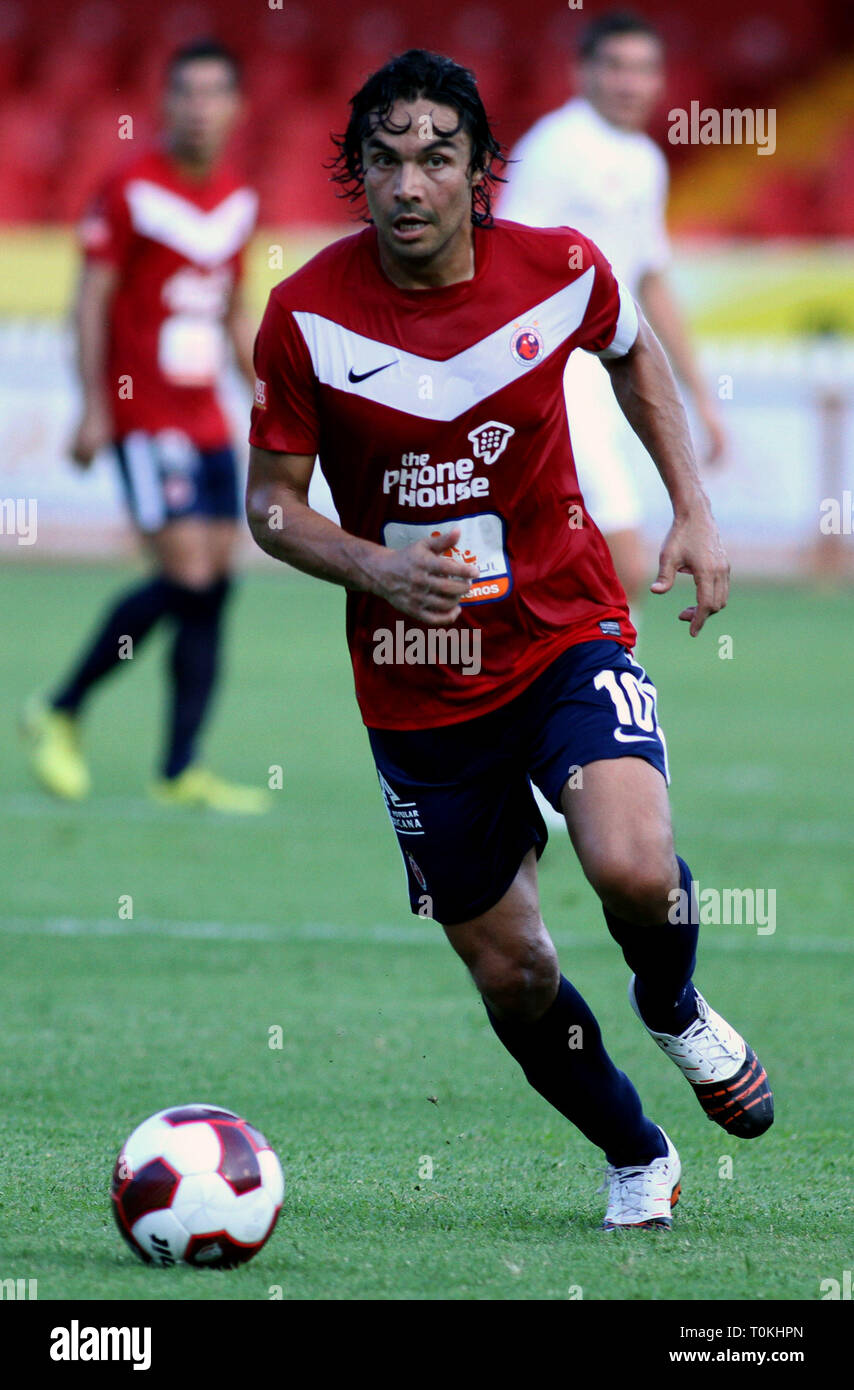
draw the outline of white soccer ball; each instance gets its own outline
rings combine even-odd
[[[122,1237],[145,1262],[167,1267],[183,1262],[195,1266],[228,1268],[251,1259],[267,1241],[276,1223],[284,1195],[284,1176],[277,1156],[263,1135],[239,1115],[215,1106],[197,1104],[162,1110],[143,1122],[130,1135],[117,1157],[111,1188],[113,1211]]]

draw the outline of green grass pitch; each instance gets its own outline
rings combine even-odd
[[[775,889],[776,932],[762,935],[746,924],[704,928],[697,984],[758,1049],[776,1091],[777,1123],[762,1140],[745,1144],[707,1122],[682,1078],[642,1032],[626,1001],[626,969],[567,845],[553,837],[540,868],[544,915],[559,946],[562,967],[598,1013],[611,1054],[633,1076],[648,1112],[669,1130],[683,1158],[684,1191],[670,1235],[600,1233],[602,1156],[532,1091],[492,1034],[472,986],[435,924],[409,916],[399,859],[352,694],[340,591],[269,566],[245,578],[231,613],[227,676],[208,739],[209,765],[236,778],[261,782],[276,763],[285,773],[274,811],[262,821],[162,810],[144,796],[160,740],[162,646],[157,637],[91,702],[86,735],[96,789],[79,809],[50,802],[31,782],[14,726],[20,700],[53,682],[127,570],[17,565],[4,567],[2,798],[2,1016],[3,1070],[0,1278],[37,1278],[39,1299],[510,1299],[820,1299],[820,1284],[851,1266],[848,1175],[852,1018],[850,727],[850,598],[790,588],[736,586],[730,607],[694,642],[675,618],[684,593],[648,603],[639,655],[657,684],[671,759],[677,844],[703,886]],[[115,1232],[107,1195],[113,1159],[125,1135],[153,1110],[190,1101],[211,1101],[239,1111],[264,1130],[281,1155],[288,1187],[280,1222],[263,1253],[238,1271],[155,1270],[140,1265]],[[134,920],[119,920],[119,896],[132,895]],[[732,660],[719,658],[719,635],[732,636]]]

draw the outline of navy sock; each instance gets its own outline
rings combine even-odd
[[[177,586],[173,611],[178,622],[170,659],[172,686],[172,703],[163,773],[166,778],[175,778],[192,762],[197,737],[209,708],[217,676],[223,608],[230,588],[229,579],[221,579],[201,591]]]
[[[603,908],[605,919],[611,934],[621,947],[626,962],[636,976],[636,999],[644,1021],[657,1032],[682,1033],[696,1016],[695,995],[692,978],[696,963],[698,927],[693,910],[682,911],[680,922],[665,921],[659,928],[629,923]],[[686,862],[677,856],[680,872],[680,887],[686,895],[686,907],[694,905],[691,890],[692,874]]]
[[[487,1015],[499,1039],[520,1064],[530,1084],[593,1143],[603,1149],[609,1162],[618,1167],[646,1163],[666,1153],[666,1145],[657,1126],[644,1116],[638,1094],[628,1077],[616,1068],[604,1048],[598,1023],[584,1000],[570,982],[562,976],[557,997],[545,1014],[533,1023],[497,1018],[486,1004]]]
[[[54,698],[53,707],[74,716],[94,685],[121,663],[120,644],[122,638],[131,637],[135,649],[170,608],[173,586],[161,576],[128,593],[109,611],[81,661],[71,676]]]

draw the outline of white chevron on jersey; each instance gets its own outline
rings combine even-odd
[[[148,180],[135,178],[126,185],[126,194],[133,227],[139,234],[167,246],[195,264],[211,267],[229,260],[245,243],[252,231],[257,211],[257,195],[249,188],[238,188],[215,207],[206,212],[176,193]]]
[[[591,266],[580,277],[547,299],[516,316],[501,327],[464,351],[442,361],[413,354],[393,345],[359,334],[321,315],[298,310],[291,311],[304,337],[319,383],[357,395],[380,405],[429,420],[447,422],[455,419],[538,365],[572,335],[583,321],[594,282],[595,270]],[[621,311],[614,342],[602,355],[620,356],[629,350],[637,331],[637,320],[631,296],[621,289]],[[515,331],[535,325],[545,349],[532,363],[519,362],[509,347]],[[348,378],[351,371],[366,378],[354,383]]]

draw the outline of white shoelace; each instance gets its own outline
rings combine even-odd
[[[623,1223],[647,1220],[656,1215],[666,1215],[667,1211],[657,1212],[651,1210],[657,1201],[663,1200],[663,1194],[656,1195],[654,1189],[662,1180],[661,1172],[650,1166],[633,1169],[617,1169],[608,1164],[605,1173],[605,1177],[598,1191],[609,1189],[609,1198],[607,1218],[618,1219]]]
[[[713,1030],[710,1024],[700,1018],[687,1033],[673,1039],[666,1044],[668,1052],[687,1061],[698,1047],[702,1048],[703,1057],[713,1065],[734,1060],[739,1053],[721,1039]]]

